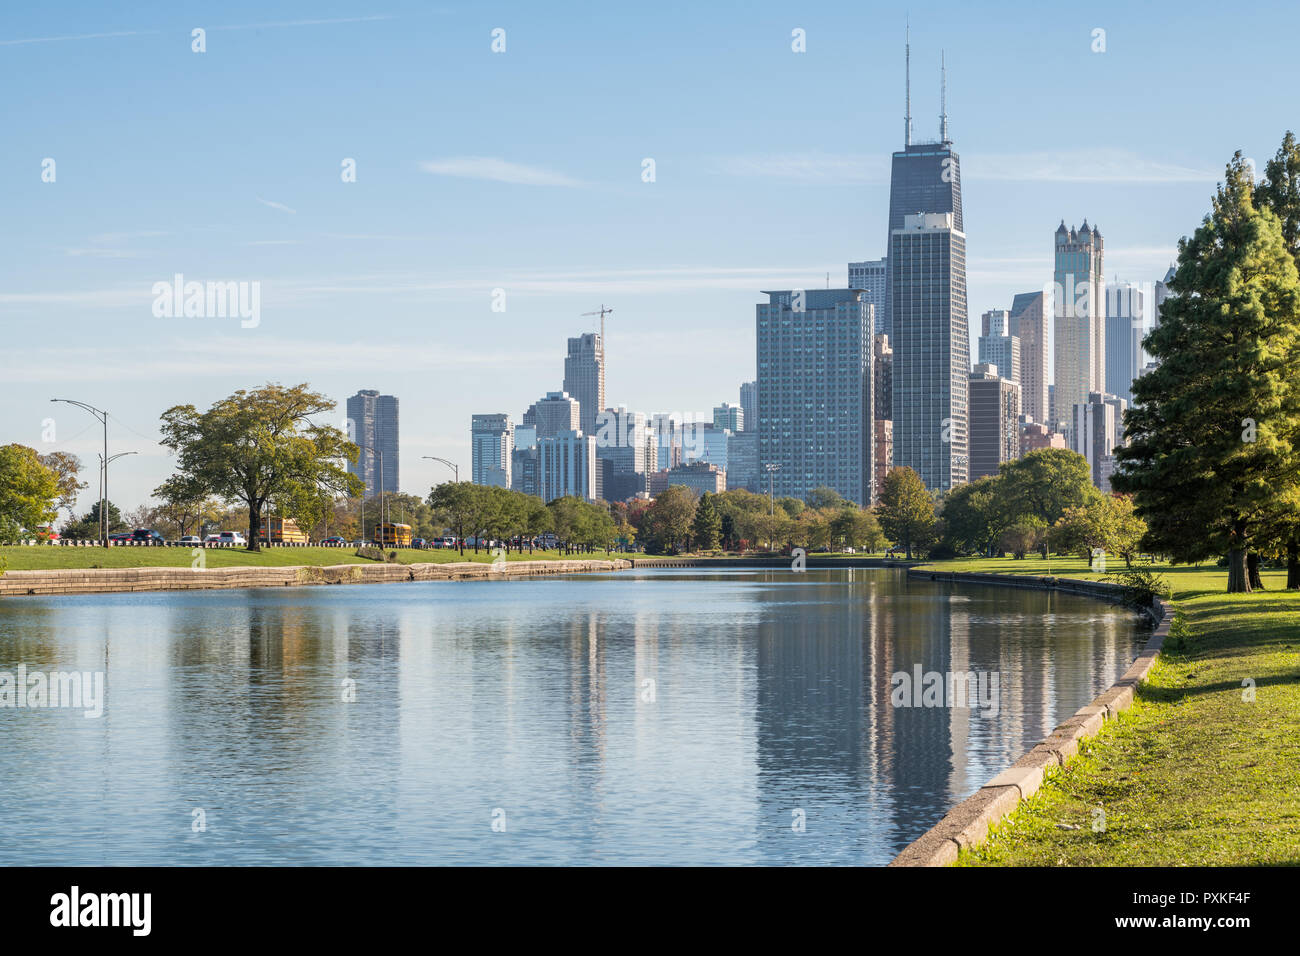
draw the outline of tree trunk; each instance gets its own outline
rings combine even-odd
[[[251,551],[260,551],[259,528],[260,508],[250,507],[249,524],[249,535],[247,544],[247,548]]]
[[[1227,593],[1249,593],[1251,589],[1247,573],[1246,552],[1241,549],[1230,549],[1228,556],[1228,578]]]
[[[1247,554],[1247,571],[1249,584],[1252,591],[1264,589],[1259,572],[1259,557],[1258,553],[1252,551]]]
[[[1287,589],[1300,589],[1300,539],[1293,537],[1288,540],[1286,548],[1287,556]]]

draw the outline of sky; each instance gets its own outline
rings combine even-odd
[[[159,415],[178,403],[205,407],[241,388],[305,382],[340,403],[363,387],[397,395],[401,403],[401,489],[422,496],[451,472],[421,455],[448,457],[469,475],[471,414],[505,411],[516,423],[532,400],[561,387],[566,339],[599,326],[583,314],[607,305],[607,403],[641,411],[707,414],[755,376],[755,305],[765,290],[847,285],[846,262],[884,255],[890,154],[903,144],[905,22],[910,22],[914,138],[937,136],[941,54],[947,59],[949,132],[962,161],[970,320],[1052,280],[1052,235],[1058,223],[1101,225],[1107,278],[1147,283],[1161,277],[1201,218],[1235,149],[1263,166],[1295,119],[1294,46],[1300,7],[1257,2],[1226,18],[1219,3],[911,4],[722,2],[431,4],[427,2],[5,4],[0,22],[4,146],[0,150],[0,442],[78,453],[86,466],[81,512],[95,499],[100,426],[88,413],[49,399],[72,398],[109,410],[109,453],[136,452],[110,466],[110,495],[124,510],[139,505],[174,469],[168,450],[157,444]],[[155,315],[155,285],[179,274],[188,281],[259,283],[258,319]]]

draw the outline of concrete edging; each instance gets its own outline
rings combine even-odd
[[[0,574],[0,598],[33,595],[105,593],[172,590],[228,589],[319,585],[525,577],[548,574],[601,573],[627,569],[632,565],[625,559],[593,560],[515,561],[498,571],[489,563],[463,562],[440,564],[353,564],[322,566],[237,567],[206,569],[172,567],[23,570]]]
[[[956,862],[960,849],[978,846],[987,839],[989,828],[1016,809],[1020,802],[1038,790],[1048,769],[1062,765],[1077,753],[1080,741],[1096,735],[1107,722],[1132,705],[1136,690],[1152,668],[1171,627],[1174,612],[1170,603],[1157,599],[1145,610],[1156,624],[1155,630],[1132,664],[1116,682],[1056,727],[1043,741],[947,813],[938,823],[902,850],[889,866],[943,866]],[[952,572],[912,569],[907,576],[940,581],[988,584],[1048,590],[1060,590],[1114,601],[1124,595],[1122,586],[1110,583],[1046,577],[1012,576],[972,572]]]

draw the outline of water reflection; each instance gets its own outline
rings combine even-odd
[[[20,599],[0,602],[0,669],[104,669],[108,676],[107,715],[95,721],[61,711],[0,709],[7,758],[0,767],[0,814],[17,839],[0,850],[3,863],[882,863],[1123,672],[1142,638],[1133,613],[1069,595],[912,582],[892,571],[702,571],[691,568],[557,579]],[[920,670],[997,673],[1000,691],[996,716],[967,708],[893,706],[890,676]]]

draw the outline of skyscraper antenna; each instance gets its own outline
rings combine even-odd
[[[910,17],[906,24],[905,45],[905,146],[911,146],[912,124],[910,110]]]
[[[946,109],[946,64],[944,52],[941,49],[941,91],[940,142],[944,143],[948,142],[947,118]]]

